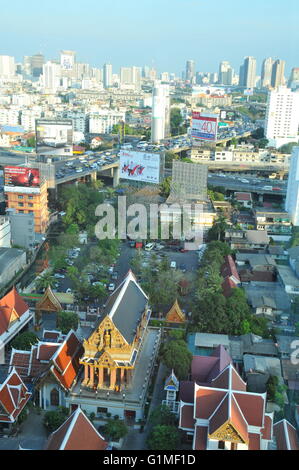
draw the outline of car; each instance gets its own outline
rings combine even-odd
[[[66,291],[66,293],[70,293],[68,294],[72,293],[72,289],[71,288],[67,288]]]
[[[108,290],[112,292],[113,291],[115,290],[115,284],[114,283],[110,283],[108,286]]]
[[[112,274],[114,270],[114,267],[112,266],[110,266],[108,270],[109,274]]]
[[[155,243],[149,243],[145,245],[145,249],[146,251],[150,251],[155,247]]]
[[[177,265],[176,261],[171,261],[170,266],[170,268],[175,269],[176,269]]]
[[[66,277],[62,274],[56,273],[54,274],[54,278],[59,279],[63,279]]]
[[[114,271],[111,276],[111,277],[113,280],[117,280],[118,278],[118,272]]]

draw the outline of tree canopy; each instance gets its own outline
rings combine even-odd
[[[192,359],[192,354],[187,347],[187,343],[183,340],[170,339],[168,342],[163,344],[161,348],[161,360],[169,369],[173,369],[176,376],[181,380],[186,379],[190,370]]]
[[[31,350],[31,345],[33,345],[37,343],[38,342],[38,338],[36,334],[32,332],[28,331],[25,331],[14,338],[11,344],[11,345],[14,349],[23,350]]]
[[[179,433],[177,427],[173,426],[165,425],[156,425],[152,430],[149,436],[148,441],[148,445],[151,450],[174,450],[178,448],[179,440]]]

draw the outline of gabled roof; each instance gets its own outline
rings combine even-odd
[[[231,358],[224,347],[220,344],[213,352],[211,356],[193,356],[191,367],[191,375],[193,380],[199,384],[205,385],[209,383],[220,374],[220,372],[226,368],[229,363],[233,362]]]
[[[295,427],[290,424],[287,420],[284,419],[274,424],[273,429],[274,435],[276,439],[277,450],[299,450],[299,442],[297,433]]]
[[[50,436],[45,448],[45,450],[106,450],[108,446],[108,442],[102,437],[79,407],[78,407],[66,421],[54,432]]]
[[[5,296],[0,299],[0,335],[4,333],[9,329],[10,322],[21,318],[23,314],[29,310],[29,307],[18,293],[15,287],[14,288],[5,295]]]
[[[82,354],[84,350],[82,345],[80,341],[73,330],[70,330],[67,336],[56,352],[52,358],[52,362],[51,371],[60,384],[65,390],[69,390],[73,384],[79,370],[79,359]]]
[[[164,390],[169,390],[178,391],[179,389],[179,382],[176,376],[175,375],[173,369],[170,375],[166,380],[165,383]]]
[[[131,270],[130,270],[125,278],[109,298],[105,308],[104,314],[109,316],[109,317],[128,344],[132,344],[136,333],[136,329],[145,310],[148,302],[148,297],[141,288]]]
[[[235,284],[240,283],[240,280],[238,272],[234,261],[231,255],[227,255],[226,257],[225,255],[225,261],[221,268],[221,273],[224,278],[228,277],[233,280]]]
[[[0,422],[4,422],[13,423],[17,418],[25,406],[31,396],[31,394],[15,369],[14,367],[6,379],[0,386]]]
[[[185,315],[182,311],[177,300],[177,298],[174,303],[166,315],[166,320],[170,322],[185,322],[186,318],[185,319]]]
[[[57,298],[53,292],[50,286],[48,286],[43,296],[40,301],[36,304],[36,310],[55,311],[55,312],[63,310],[61,305]]]

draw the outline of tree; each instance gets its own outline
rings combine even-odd
[[[160,405],[152,411],[151,415],[149,417],[149,423],[154,426],[161,425],[174,425],[176,421],[176,417],[175,416],[166,405]]]
[[[116,419],[109,419],[103,429],[104,434],[106,435],[109,440],[118,440],[123,437],[128,433],[128,429],[124,422],[120,420]]]
[[[55,279],[51,274],[52,273],[48,272],[40,276],[36,279],[35,286],[37,290],[45,290],[49,287],[53,288],[55,284],[56,280]]]
[[[226,230],[228,226],[227,222],[226,217],[222,215],[218,215],[218,216],[215,220],[212,227],[209,231],[208,234],[208,238],[210,241],[215,240],[221,240],[223,241],[225,233],[225,229]]]
[[[292,142],[287,144],[286,144],[280,147],[279,150],[281,153],[290,154],[292,153],[292,150],[294,146],[298,146],[298,142]]]
[[[187,343],[182,340],[171,340],[162,345],[161,354],[161,360],[169,369],[173,369],[177,377],[181,380],[185,379],[189,372],[191,366],[192,358],[192,353],[188,350]]]
[[[59,407],[59,409],[51,411],[46,412],[44,418],[44,424],[48,430],[49,432],[53,432],[57,430],[65,421],[66,420],[69,413],[68,409],[64,407]]]
[[[77,314],[73,312],[69,312],[63,311],[62,312],[58,312],[57,317],[57,326],[62,333],[66,334],[72,329],[76,331],[78,327],[79,320]]]
[[[12,348],[20,350],[31,350],[31,346],[37,343],[38,342],[38,338],[35,333],[27,331],[20,334],[14,338],[11,344]]]
[[[179,108],[172,108],[170,112],[170,123],[171,135],[178,135],[183,121],[183,118],[181,112]]]
[[[160,185],[160,195],[166,198],[169,196],[171,188],[171,184],[172,178],[170,177],[168,177],[164,179]]]
[[[153,428],[149,436],[148,441],[148,445],[151,450],[174,450],[178,448],[179,440],[179,434],[178,430],[175,426],[159,425]]]

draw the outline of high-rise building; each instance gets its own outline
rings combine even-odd
[[[287,193],[285,207],[291,217],[292,222],[294,226],[299,226],[299,147],[293,147],[289,171]]]
[[[2,55],[0,55],[0,78],[8,78],[6,79],[12,78],[15,76],[16,68],[15,62],[15,58],[10,56]]]
[[[273,64],[273,59],[270,57],[263,61],[261,75],[261,88],[269,88],[271,85],[272,72]]]
[[[112,87],[113,83],[113,79],[112,64],[104,64],[103,71],[103,82],[104,88],[108,88]]]
[[[31,73],[33,77],[39,77],[43,72],[43,66],[45,62],[44,56],[43,55],[39,53],[32,56],[30,58]]]
[[[42,82],[44,89],[54,92],[56,91],[60,84],[61,72],[61,67],[59,64],[48,61],[43,65],[43,69]]]
[[[233,70],[228,61],[222,61],[220,64],[219,69],[219,73],[218,78],[219,84],[226,85],[232,85],[233,77]]]
[[[292,142],[298,142],[299,109],[299,92],[294,92],[284,86],[282,86],[269,92],[268,97],[265,124],[265,136],[269,141],[269,145],[278,148],[285,144]]]
[[[60,60],[61,72],[63,76],[68,76],[70,77],[75,76],[75,68],[76,56],[76,52],[72,51],[65,50],[60,52]]]
[[[186,63],[186,76],[185,74],[186,81],[188,81],[191,83],[193,83],[195,78],[196,73],[195,72],[195,61],[193,60],[188,60]]]
[[[256,59],[253,57],[249,57],[244,58],[244,63],[242,64],[240,68],[240,72],[239,85],[248,88],[254,88],[256,84]]]
[[[153,89],[152,112],[151,139],[152,142],[158,142],[164,138],[169,135],[170,127],[170,106],[169,89],[169,85],[162,84],[158,80],[154,85]]]
[[[272,88],[276,88],[280,86],[285,84],[284,70],[285,68],[285,62],[279,59],[274,62],[272,70],[271,83]]]
[[[298,88],[299,86],[299,68],[293,68],[291,72],[291,74],[288,83],[288,87],[293,89],[294,88]]]

